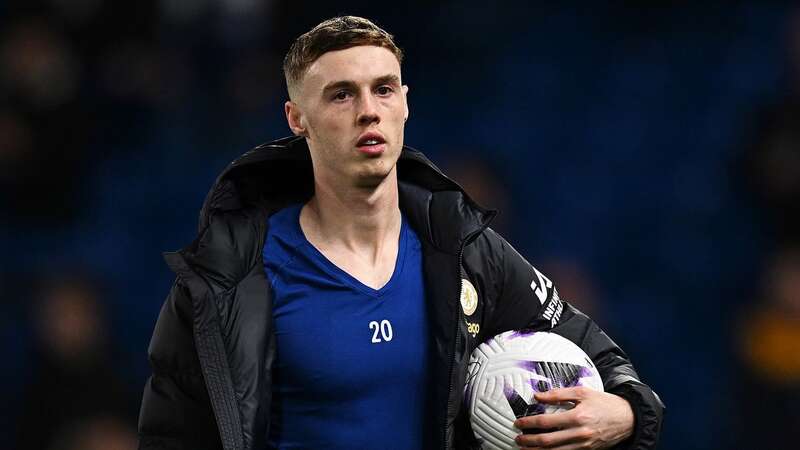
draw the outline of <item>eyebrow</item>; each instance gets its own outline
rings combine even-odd
[[[348,80],[342,80],[329,83],[323,89],[323,95],[324,95],[331,91],[343,88],[354,88],[358,85],[354,81]],[[382,85],[387,84],[400,85],[401,82],[399,77],[394,74],[387,74],[377,78],[371,83],[374,85]]]

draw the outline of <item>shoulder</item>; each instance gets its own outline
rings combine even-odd
[[[491,228],[487,228],[484,232],[479,235],[470,245],[466,246],[464,252],[465,260],[471,261],[480,266],[491,265],[503,275],[507,277],[517,273],[521,273],[527,276],[538,274],[541,276],[541,272],[520,253],[503,237]],[[530,278],[527,283],[534,279]]]
[[[464,247],[464,259],[466,263],[482,266],[488,264],[502,264],[505,254],[510,246],[504,238],[491,228],[487,228]]]
[[[254,208],[228,211],[215,211],[210,215],[206,225],[200,232],[196,240],[184,250],[184,256],[195,271],[224,288],[232,287],[247,274],[259,262],[266,226],[266,213]]]
[[[532,306],[538,311],[540,306],[553,309],[553,314],[561,309],[561,302],[554,284],[551,279],[533,265],[507,241],[493,230],[488,229],[478,237],[464,250],[465,271],[481,279],[485,285],[496,287],[499,301],[501,297],[508,303],[517,303]]]

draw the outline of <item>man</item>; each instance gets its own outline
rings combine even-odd
[[[402,55],[389,34],[366,19],[348,16],[327,20],[296,40],[283,64],[290,98],[284,108],[293,137],[263,145],[238,158],[221,174],[202,207],[199,236],[190,246],[165,258],[178,277],[160,314],[149,350],[153,374],[146,387],[140,417],[141,448],[257,450],[268,448],[476,448],[461,401],[469,353],[483,340],[506,330],[527,328],[557,332],[580,345],[594,361],[604,381],[606,393],[570,388],[539,395],[539,402],[575,402],[570,412],[519,419],[518,428],[542,432],[520,435],[518,442],[523,448],[653,448],[658,438],[663,406],[649,387],[640,382],[625,354],[587,317],[560,300],[553,284],[488,227],[494,213],[481,208],[419,152],[403,146],[403,131],[409,112],[400,67]]]

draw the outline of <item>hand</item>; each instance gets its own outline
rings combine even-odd
[[[563,388],[535,394],[535,400],[542,403],[553,404],[564,402],[573,402],[577,405],[570,410],[551,414],[542,414],[520,418],[513,424],[520,429],[555,429],[555,431],[543,432],[539,434],[524,434],[517,436],[516,441],[523,449],[532,449],[545,448],[557,450],[602,449],[611,447],[632,435],[634,423],[634,415],[629,403],[624,399],[614,394],[596,391],[586,387]]]

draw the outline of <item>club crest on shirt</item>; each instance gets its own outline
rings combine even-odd
[[[476,310],[478,302],[478,296],[475,288],[470,281],[465,278],[462,278],[462,285],[460,299],[461,304],[464,314],[468,316],[472,315]]]

